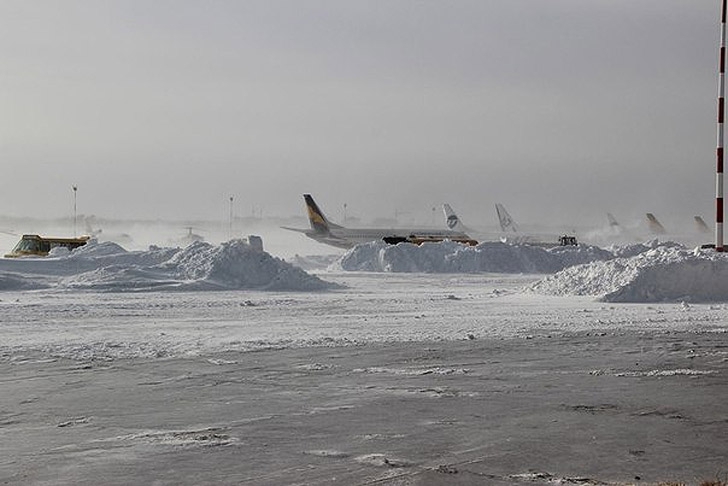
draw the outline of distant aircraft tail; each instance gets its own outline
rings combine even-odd
[[[316,233],[327,234],[330,232],[330,228],[341,228],[341,226],[331,223],[320,209],[310,194],[304,194],[304,198],[311,227]]]
[[[619,229],[620,225],[616,219],[611,213],[607,213],[607,217],[609,222],[609,226],[614,229]]]
[[[442,207],[446,220],[446,224],[448,229],[455,231],[467,232],[468,230],[448,203],[444,203]]]
[[[501,229],[504,232],[518,232],[518,228],[515,222],[506,210],[504,206],[497,202],[495,206]]]
[[[651,232],[655,234],[665,234],[666,230],[660,222],[656,218],[653,213],[645,213],[648,221],[648,226]]]
[[[694,216],[695,223],[698,231],[702,233],[710,233],[711,231],[710,229],[703,219],[699,216]]]

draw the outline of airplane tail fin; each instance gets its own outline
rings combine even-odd
[[[651,232],[655,234],[665,234],[666,231],[663,225],[656,218],[653,213],[645,213],[648,221],[648,226]]]
[[[619,229],[620,225],[616,219],[611,213],[607,213],[607,217],[609,222],[609,226],[614,229]]]
[[[456,231],[464,231],[464,226],[457,215],[448,203],[444,203],[442,207],[446,218],[446,224],[448,229]]]
[[[330,222],[325,216],[316,203],[310,194],[304,194],[304,198],[311,227],[316,233],[327,234],[330,232],[330,228],[340,228],[340,226]]]
[[[695,223],[697,228],[699,232],[704,233],[710,233],[711,231],[710,229],[701,216],[694,216]]]
[[[506,210],[504,206],[497,202],[495,206],[501,229],[504,232],[518,232],[518,228],[515,222]]]

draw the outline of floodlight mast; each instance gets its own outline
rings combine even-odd
[[[723,129],[725,105],[724,99],[725,87],[725,61],[726,39],[726,28],[727,6],[728,0],[722,0],[722,7],[720,37],[719,68],[718,85],[717,144],[716,204],[715,248],[717,252],[723,252],[723,214],[724,210],[723,195],[723,159],[724,149],[723,145],[724,137],[724,127]]]
[[[77,191],[78,187],[76,185],[72,185],[73,195],[74,195],[73,210],[74,215],[73,216],[73,229],[74,239],[77,235]]]
[[[228,235],[228,239],[231,240],[232,239],[233,231],[233,218],[234,220],[233,211],[233,205],[234,197],[230,195],[229,200],[230,204],[229,211],[229,218]]]

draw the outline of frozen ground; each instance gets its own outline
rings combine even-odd
[[[252,484],[646,484],[680,480],[691,484],[728,474],[728,303],[613,304],[596,301],[593,296],[550,296],[522,290],[543,278],[538,275],[325,272],[318,277],[343,286],[326,291],[263,291],[259,290],[108,292],[72,289],[23,290],[0,292],[0,381],[0,484]]]

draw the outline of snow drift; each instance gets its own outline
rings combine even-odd
[[[373,242],[356,246],[343,255],[332,267],[348,271],[446,273],[482,273],[486,272],[501,273],[553,273],[570,266],[588,262],[606,260],[614,258],[613,253],[594,246],[584,245],[573,247],[556,247],[547,249],[529,245],[514,245],[498,242],[487,242],[471,247],[448,241],[437,243],[425,243],[421,245],[406,243],[391,245],[381,242]]]
[[[728,257],[715,251],[698,249],[690,251],[674,246],[667,245],[657,247],[628,258],[619,258],[567,268],[530,286],[529,290],[550,295],[579,295],[594,296],[605,302],[716,302],[728,300]]]
[[[418,246],[404,242],[394,246],[376,242],[360,245],[348,251],[331,267],[349,271],[440,273],[504,273],[553,274],[529,286],[527,290],[549,295],[568,295],[591,296],[610,302],[728,302],[728,256],[708,250],[689,251],[677,243],[653,241],[642,244],[612,247],[607,250],[592,246],[542,248],[528,245],[512,245],[494,242],[482,243],[474,248],[451,242],[425,244]]]
[[[336,285],[324,281],[265,252],[253,248],[241,240],[233,240],[216,246],[203,242],[197,242],[183,249],[151,247],[146,251],[127,251],[117,244],[109,242],[101,243],[92,242],[71,252],[55,253],[47,258],[36,258],[12,260],[4,259],[0,261],[0,290],[24,290],[45,288],[114,291],[137,290],[217,290],[240,289],[308,291],[331,288]]]

